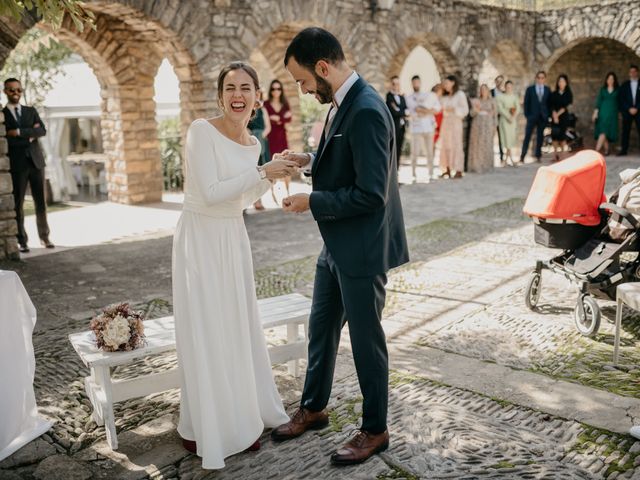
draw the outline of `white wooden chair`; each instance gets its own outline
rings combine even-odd
[[[69,335],[69,340],[85,365],[90,369],[90,376],[85,378],[85,390],[93,406],[92,418],[99,425],[105,425],[108,445],[114,450],[118,448],[113,409],[114,403],[179,387],[180,381],[177,368],[158,373],[142,375],[124,380],[112,380],[111,375],[112,367],[130,364],[139,358],[174,351],[176,347],[174,321],[173,316],[144,321],[146,343],[144,347],[128,352],[104,352],[96,347],[94,333],[89,331]],[[272,364],[287,363],[289,373],[296,376],[300,375],[299,360],[307,357],[308,322],[311,306],[311,300],[299,294],[292,294],[259,300],[258,304],[263,327],[267,329],[287,325],[287,343],[269,347],[269,353]],[[303,333],[300,337],[299,326],[303,326]]]

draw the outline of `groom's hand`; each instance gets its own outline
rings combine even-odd
[[[299,193],[301,194],[295,194],[285,198],[282,201],[282,207],[285,212],[302,213],[309,210],[309,194]]]
[[[299,153],[293,152],[287,149],[283,151],[278,155],[281,155],[284,159],[298,163],[298,167],[304,167],[309,163],[311,159],[311,155],[307,153]]]

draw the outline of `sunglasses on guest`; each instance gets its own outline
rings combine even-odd
[[[22,93],[23,91],[23,89],[21,88],[6,88],[6,91],[10,93]]]
[[[278,87],[275,87],[271,88],[271,91],[282,91],[282,88]]]

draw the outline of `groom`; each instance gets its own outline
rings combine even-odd
[[[333,464],[344,465],[360,463],[389,446],[389,434],[387,428],[388,386],[388,357],[385,336],[381,323],[388,270],[409,261],[402,211],[397,183],[395,136],[392,117],[378,93],[347,66],[341,45],[331,33],[319,28],[306,28],[295,37],[286,51],[285,66],[304,93],[312,93],[321,104],[332,103],[316,154],[284,153],[303,168],[310,165],[313,183],[313,193],[293,195],[283,200],[284,211],[301,213],[310,209],[325,243],[317,263],[309,330],[308,368],[300,407],[289,422],[271,431],[276,442],[294,438],[311,429],[323,428],[329,421],[325,408],[329,399],[342,326],[348,324],[354,361],[363,398],[363,426],[352,439],[330,457]]]

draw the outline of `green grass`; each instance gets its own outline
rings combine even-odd
[[[603,460],[613,453],[619,451],[619,457],[608,464],[604,477],[607,478],[614,472],[624,473],[634,468],[635,459],[640,455],[640,452],[633,453],[629,451],[630,447],[635,443],[635,439],[628,435],[623,435],[600,429],[586,425],[584,425],[584,430],[578,437],[575,444],[571,448],[571,450],[582,454],[590,450],[598,450],[598,456]],[[607,437],[602,441],[598,443],[598,439],[603,436]],[[624,463],[618,462],[628,456]]]

